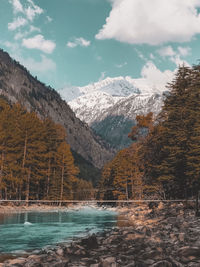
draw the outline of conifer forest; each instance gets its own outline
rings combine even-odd
[[[137,122],[128,136],[134,141],[130,147],[119,152],[115,158],[104,167],[100,184],[100,196],[105,199],[140,199],[144,198],[171,199],[186,199],[194,197],[198,192],[200,184],[200,86],[200,66],[198,65],[190,68],[185,66],[180,67],[173,82],[168,84],[169,92],[166,94],[162,110],[156,118],[151,112],[145,116],[141,115],[136,118]]]
[[[83,199],[91,197],[92,189],[91,183],[78,178],[79,169],[75,166],[73,157],[69,145],[66,141],[66,133],[62,126],[56,124],[49,119],[40,120],[35,112],[27,112],[20,104],[9,104],[5,99],[1,98],[0,101],[0,164],[0,199],[11,200],[43,200],[41,199],[50,200]],[[82,188],[86,189],[83,192]]]

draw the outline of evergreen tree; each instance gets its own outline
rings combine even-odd
[[[199,95],[200,91],[199,82],[199,67],[188,68],[184,66],[179,68],[175,79],[170,86],[170,94],[166,97],[163,108],[156,125],[148,137],[147,141],[145,159],[145,171],[146,177],[149,182],[156,182],[162,184],[166,197],[179,198],[184,198],[192,194],[192,190],[194,189],[194,183],[199,181],[199,158],[200,148],[199,144],[200,136],[200,112]]]
[[[78,169],[74,164],[74,160],[69,146],[66,142],[66,134],[63,127],[54,123],[48,119],[44,121],[40,120],[34,112],[30,113],[25,111],[19,104],[10,105],[4,99],[0,98],[0,184],[0,199],[21,199],[25,200],[34,199],[71,199],[77,195],[84,198],[92,196],[92,188],[90,183],[81,180],[76,177],[78,173]],[[80,195],[80,186],[85,186],[89,192]]]

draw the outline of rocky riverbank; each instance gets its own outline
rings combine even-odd
[[[132,207],[121,209],[121,214],[127,218],[126,225],[121,225],[109,232],[95,235],[75,241],[70,244],[61,244],[57,247],[45,249],[25,258],[20,258],[4,262],[0,266],[5,267],[15,266],[22,267],[76,267],[86,266],[93,267],[115,267],[119,266],[128,267],[144,267],[148,266],[157,267],[180,267],[184,266],[193,267],[200,267],[200,219],[195,217],[194,209],[182,204],[165,204],[161,203],[157,206],[139,205]]]

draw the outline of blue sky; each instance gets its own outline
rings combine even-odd
[[[192,65],[197,64],[200,57],[200,17],[199,12],[200,0],[90,0],[0,0],[0,47],[7,51],[17,60],[28,68],[32,74],[47,84],[57,89],[69,86],[83,86],[107,77],[130,76],[137,79],[142,77],[160,83],[165,83],[172,77],[174,72],[180,64]]]

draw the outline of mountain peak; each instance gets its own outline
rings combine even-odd
[[[139,87],[135,86],[130,77],[124,77],[120,76],[118,77],[113,77],[115,78],[108,77],[103,80],[81,87],[71,87],[63,88],[60,92],[61,96],[68,102],[73,100],[81,96],[88,94],[90,94],[97,91],[106,93],[114,97],[126,97],[132,94],[139,94],[142,92],[137,88]]]

